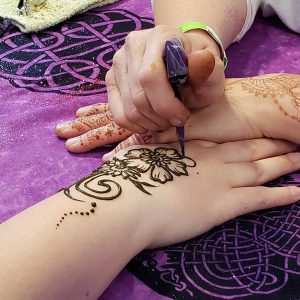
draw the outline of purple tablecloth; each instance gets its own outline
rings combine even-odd
[[[101,157],[108,149],[103,148],[86,154],[76,155],[67,152],[63,141],[58,139],[54,133],[54,127],[59,121],[72,119],[78,107],[92,103],[106,101],[104,75],[110,64],[114,52],[123,42],[128,31],[151,27],[152,14],[149,1],[128,0],[102,9],[96,9],[43,33],[25,35],[12,28],[0,40],[0,160],[0,223],[19,212],[56,192],[62,187],[68,186],[84,175],[89,174],[101,161]],[[296,285],[300,278],[299,204],[288,207],[249,215],[230,222],[192,241],[157,251],[144,252],[132,261],[127,268],[116,279],[100,299],[104,300],[131,299],[138,300],[181,299],[300,299],[300,292]],[[300,73],[300,49],[299,36],[287,30],[277,18],[265,19],[258,17],[253,27],[241,43],[233,45],[228,51],[229,59],[228,77],[240,77],[275,72]],[[275,181],[272,185],[282,185],[300,181],[300,174],[294,174]]]

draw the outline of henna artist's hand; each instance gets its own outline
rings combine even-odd
[[[237,79],[228,79],[226,83],[225,94],[217,101],[203,109],[193,110],[190,118],[187,122],[185,128],[185,141],[198,139],[211,141],[219,143],[256,138],[267,137],[283,139],[300,144],[300,76],[288,74],[271,74],[251,78]],[[102,159],[107,160],[117,152],[131,145],[146,144],[173,143],[177,141],[176,130],[172,128],[164,132],[160,133],[135,134],[119,144],[113,151],[105,155]]]
[[[130,33],[127,38],[124,46],[114,55],[112,67],[107,74],[106,79],[110,109],[116,123],[120,126],[136,133],[144,133],[148,131],[157,131],[164,130],[172,126],[179,126],[185,123],[189,116],[189,109],[204,106],[219,98],[224,89],[224,65],[220,57],[220,51],[214,40],[206,33],[199,30],[183,33],[174,27],[161,25],[154,28]],[[182,94],[185,106],[177,99],[167,79],[163,58],[163,52],[166,41],[175,38],[181,41],[188,56],[189,70],[189,81],[182,89]]]
[[[192,110],[191,115],[185,126],[185,141],[199,139],[213,141],[218,143],[255,138],[266,137],[284,139],[300,144],[300,124],[299,120],[300,112],[300,76],[288,74],[273,74],[240,79],[227,79],[224,95],[217,101],[201,109]],[[92,124],[84,125],[89,120],[82,117],[64,127],[64,131],[58,132],[59,136],[66,138],[82,134],[81,140],[86,142],[67,143],[68,149],[73,152],[83,152],[111,142],[106,138],[109,134],[108,128],[104,125],[110,123],[112,127],[120,129],[112,120],[110,116],[105,122],[96,117],[98,112],[106,112],[109,116],[108,107],[105,103],[78,110],[78,115],[94,114]],[[116,152],[131,145],[170,143],[178,141],[174,127],[161,133],[134,134],[125,141],[118,145],[114,151],[103,158],[107,159]],[[114,142],[122,140],[132,133],[124,130],[120,135],[115,135]],[[101,125],[105,127],[92,131],[88,131]],[[96,136],[101,135],[101,139]]]

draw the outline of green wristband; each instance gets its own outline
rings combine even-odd
[[[207,25],[201,22],[188,22],[178,26],[178,28],[181,32],[185,32],[198,29],[206,31],[215,41],[218,45],[221,51],[221,59],[222,59],[224,63],[224,67],[226,68],[228,64],[228,59],[226,54],[225,49],[223,45],[221,40],[213,29]]]

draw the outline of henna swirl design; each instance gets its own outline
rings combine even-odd
[[[108,111],[109,112],[100,113],[96,115],[86,116],[80,117],[75,120],[72,124],[71,127],[76,130],[80,133],[85,131],[88,130],[104,126],[113,122],[113,118],[110,112]]]
[[[96,170],[90,175],[80,180],[73,186],[63,189],[64,195],[72,200],[80,202],[87,202],[78,196],[83,195],[98,200],[110,201],[119,197],[122,192],[122,188],[120,184],[110,178],[120,177],[124,180],[130,181],[137,189],[146,194],[151,195],[149,188],[158,187],[152,183],[159,183],[163,184],[174,179],[174,176],[188,176],[187,167],[196,167],[196,162],[190,158],[181,155],[176,149],[166,148],[157,148],[153,150],[146,148],[140,148],[128,151],[124,156],[126,158],[120,159],[115,157]],[[90,215],[96,211],[92,208],[93,211],[80,212],[76,211],[67,213],[60,219],[60,223],[69,215]],[[150,182],[141,180],[142,175],[148,173]],[[91,202],[92,207],[96,207],[96,202]],[[59,223],[57,223],[57,228],[59,227]]]

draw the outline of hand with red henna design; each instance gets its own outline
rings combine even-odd
[[[191,116],[185,125],[186,141],[198,139],[211,141],[219,143],[256,138],[269,137],[288,140],[300,145],[300,137],[299,133],[300,127],[300,92],[300,76],[289,74],[271,74],[261,76],[239,79],[228,79],[226,83],[225,93],[219,100],[204,108],[191,111]],[[114,141],[120,141],[130,137],[118,146],[111,155],[120,150],[133,145],[156,144],[177,142],[177,138],[175,128],[170,129],[160,133],[151,133],[131,135],[130,131],[125,130],[115,137]],[[78,146],[75,152],[84,152],[90,149],[109,143],[111,141],[105,135],[109,131],[108,124],[115,127],[118,126],[113,121],[111,117],[107,117],[102,127],[88,133],[89,139],[85,133],[84,138],[89,141],[89,147]],[[100,104],[80,110],[80,115],[85,115],[85,117],[80,117],[77,122],[81,122],[88,119],[80,119],[82,118],[91,118],[98,115],[89,115],[94,112],[109,115],[108,106],[105,104]],[[94,135],[98,133],[105,137],[99,141]],[[59,136],[68,138],[72,136],[63,136],[59,132]],[[74,151],[72,147],[68,146],[69,151]],[[97,121],[94,121],[94,126],[97,127]],[[108,155],[104,157],[107,159],[110,155]],[[86,131],[90,130],[86,126]]]
[[[131,132],[118,126],[113,120],[107,104],[100,104],[98,105],[92,105],[79,109],[77,113],[78,118],[72,121],[61,123],[57,125],[56,132],[59,137],[67,139],[66,146],[69,151],[76,153],[86,152],[97,147],[121,141],[125,139],[132,134]]]

